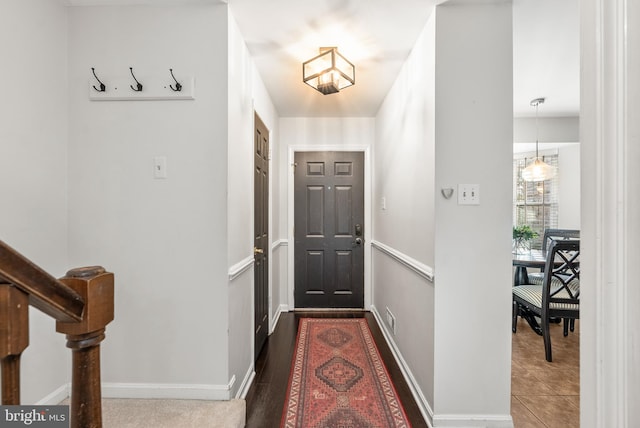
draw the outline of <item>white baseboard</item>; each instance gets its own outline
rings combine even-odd
[[[255,368],[253,363],[245,375],[245,376],[241,385],[237,393],[235,398],[245,399],[255,377]]]
[[[434,413],[428,401],[422,392],[416,380],[408,366],[395,342],[387,329],[387,327],[378,311],[376,307],[372,305],[370,309],[373,314],[398,365],[401,370],[406,381],[418,406],[423,417],[430,428],[436,426],[433,421]]]
[[[274,316],[269,330],[269,334],[270,334],[274,332],[279,320],[280,316],[283,312],[288,312],[288,305],[282,304],[281,303],[278,307]]]
[[[160,384],[138,383],[102,383],[102,394],[103,398],[124,398],[147,399],[173,399],[196,400],[218,400],[225,401],[231,399],[231,390],[235,381],[235,375],[228,384],[224,385],[192,384]]]
[[[61,386],[51,393],[34,404],[37,405],[56,405],[64,400],[69,397],[70,393],[70,384],[68,383]]]
[[[195,400],[206,400],[225,401],[231,399],[231,391],[235,382],[235,376],[233,376],[229,383],[225,385],[187,384],[161,384],[139,383],[112,383],[106,382],[102,384],[102,398],[149,399],[172,399]],[[34,404],[39,405],[55,405],[70,397],[71,384],[65,384]],[[244,388],[248,389],[254,374],[252,366],[241,386],[241,390]]]
[[[252,364],[249,368],[241,385],[235,398],[245,398],[251,386],[256,374],[254,365]],[[288,312],[288,306],[284,304],[280,304],[278,307],[270,325],[269,334],[273,333],[279,321],[280,315],[284,312]]]
[[[487,428],[512,428],[514,427],[512,418],[509,416],[495,415],[436,415],[434,418],[434,426],[438,427],[457,428],[463,427],[468,428],[482,427]]]

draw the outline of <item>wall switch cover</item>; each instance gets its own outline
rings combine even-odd
[[[167,178],[167,160],[165,156],[158,156],[154,158],[154,179],[163,179]]]
[[[479,184],[458,184],[458,205],[480,205],[479,192]]]

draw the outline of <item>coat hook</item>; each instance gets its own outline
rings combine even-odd
[[[100,84],[100,88],[98,89],[94,84],[93,87],[94,89],[99,92],[104,92],[106,91],[106,87],[100,80],[97,76],[95,72],[95,68],[93,66],[91,69],[95,78],[99,83]]]
[[[132,76],[136,83],[137,89],[132,86],[134,85],[130,85],[131,89],[137,92],[142,91],[143,87],[143,85],[139,82],[138,81],[133,73],[132,67],[130,67],[130,71]]]
[[[174,91],[180,92],[182,89],[182,85],[178,82],[173,73],[172,69],[170,67],[170,71],[171,75],[175,82],[176,83],[175,87],[175,89],[173,85],[170,85],[170,88]]]

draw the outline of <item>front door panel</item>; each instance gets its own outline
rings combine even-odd
[[[295,207],[295,308],[364,308],[364,246],[363,239],[364,217],[364,154],[360,152],[297,152],[295,156],[294,193]]]

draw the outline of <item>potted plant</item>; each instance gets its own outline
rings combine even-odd
[[[524,224],[519,226],[513,227],[513,249],[514,253],[518,254],[522,254],[527,253],[531,251],[531,240],[537,237],[538,233],[532,229],[529,225]]]

